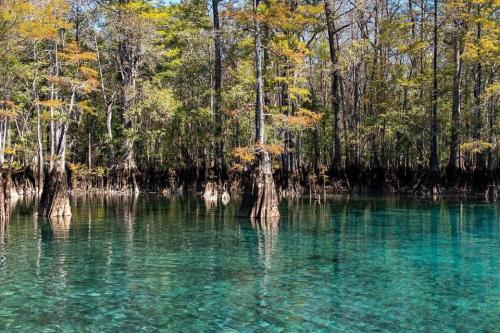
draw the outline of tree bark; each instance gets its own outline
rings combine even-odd
[[[462,64],[461,56],[462,52],[461,37],[460,28],[461,30],[460,23],[455,19],[455,23],[454,50],[454,55],[453,59],[454,63],[454,70],[452,102],[452,119],[451,124],[450,147],[450,153],[448,167],[449,174],[454,174],[459,167],[459,130],[460,126],[461,92]]]
[[[437,8],[438,4],[437,0],[434,0],[434,11],[433,18],[434,16],[433,35],[433,82],[431,98],[431,114],[430,135],[431,133],[430,147],[429,166],[432,173],[435,174],[439,172],[439,167],[437,149],[437,114],[438,110],[437,105],[438,94],[437,71],[438,40],[438,29],[437,16],[438,10]]]
[[[55,143],[57,140],[56,126],[54,118],[54,108],[50,106],[50,141],[49,152],[50,156],[49,163],[49,171],[52,171],[54,164],[53,158],[55,154]],[[53,63],[55,75],[53,76],[59,76],[59,72],[58,55],[57,57],[58,49],[57,42],[54,43],[53,58]],[[52,100],[57,99],[58,96],[53,83],[52,82],[51,87],[50,99]]]
[[[327,22],[330,57],[332,67],[331,72],[331,97],[332,111],[334,119],[333,128],[333,156],[332,167],[335,173],[341,169],[341,149],[339,125],[339,111],[340,107],[339,84],[338,55],[336,44],[336,35],[332,0],[324,0],[325,13]]]
[[[219,14],[219,8],[218,8],[220,0],[212,0],[213,16],[213,24],[215,36],[214,58],[215,62],[214,67],[214,88],[215,92],[214,101],[215,131],[214,130],[215,144],[215,169],[216,177],[220,185],[223,180],[224,174],[223,176],[224,143],[222,133],[223,126],[222,105],[222,47]]]
[[[278,199],[273,178],[269,156],[269,154],[264,150],[262,150],[259,155],[259,159],[255,168],[249,184],[246,184],[246,188],[242,198],[242,202],[238,216],[241,217],[248,217],[258,219],[262,219],[279,218]]]
[[[39,194],[41,190],[42,192],[43,187],[44,177],[44,171],[43,150],[42,135],[40,115],[40,106],[38,105],[36,106],[37,112],[37,191]]]
[[[291,174],[293,174],[295,170],[294,165],[294,145],[293,134],[287,127],[283,131],[283,139],[284,151],[281,156],[282,164],[282,171],[285,182],[284,187],[289,186],[288,181]],[[288,85],[285,81],[279,83],[280,91],[280,105],[281,111],[287,118],[293,115],[292,107],[291,102],[289,96],[289,89]],[[281,74],[282,77],[288,77],[291,69],[289,65],[285,65]]]
[[[264,145],[264,116],[263,112],[264,106],[264,89],[262,67],[262,55],[261,46],[260,27],[260,23],[257,18],[257,10],[260,0],[253,0],[254,14],[254,43],[256,75],[256,91],[255,124],[255,141],[256,145]]]
[[[10,206],[9,202],[10,198],[10,190],[8,184],[8,177],[4,171],[0,171],[0,226],[3,230],[10,217]]]
[[[99,74],[99,79],[101,87],[101,93],[103,102],[105,107],[106,107],[105,120],[108,148],[108,166],[111,168],[114,164],[113,136],[112,127],[113,106],[115,97],[115,92],[108,98],[106,91],[105,81],[102,66],[99,49],[97,38],[96,34],[94,39],[95,43],[95,47]]]
[[[474,76],[474,89],[473,93],[474,101],[474,114],[475,118],[474,122],[473,137],[474,141],[481,141],[481,131],[483,126],[482,119],[482,102],[481,98],[482,90],[482,64],[480,60],[478,60],[475,66]],[[485,168],[485,161],[484,154],[482,151],[475,154],[475,163],[477,171],[483,171]],[[481,36],[481,24],[479,21],[476,26],[477,28],[476,35],[476,39],[479,43]],[[480,6],[482,5],[478,4],[478,16],[480,16]]]
[[[67,178],[65,169],[58,167],[54,167],[52,171],[47,175],[40,201],[38,213],[41,216],[49,217],[66,216],[71,216],[71,211],[69,203]]]
[[[33,45],[33,59],[37,65],[35,68],[35,73],[32,85],[32,89],[34,97],[36,113],[37,149],[37,156],[36,161],[37,165],[35,187],[37,192],[41,193],[43,187],[44,173],[43,147],[42,127],[41,125],[40,112],[39,95],[37,91],[37,83],[39,67],[38,64],[38,56],[37,45],[36,41]]]
[[[425,29],[426,19],[427,11],[426,13],[427,2],[423,0],[420,0],[420,9],[419,32],[419,39],[420,43],[424,42]],[[416,140],[416,151],[418,155],[418,160],[419,164],[424,164],[424,135],[425,131],[423,129],[419,135]],[[419,73],[422,77],[425,73],[425,52],[423,48],[419,51]],[[422,116],[425,112],[424,94],[424,85],[420,85],[419,90],[419,99],[418,97],[419,106]]]
[[[361,122],[360,97],[360,85],[359,80],[361,63],[359,63],[354,66],[353,81],[354,79],[353,86],[353,114],[355,130],[355,138],[356,138],[354,146],[354,154],[355,156],[354,161],[354,165],[358,170],[361,165],[361,147],[360,136],[361,138],[359,126]]]
[[[490,96],[488,103],[488,141],[492,144],[496,143],[495,128],[496,120],[495,113],[496,109],[495,100],[494,102],[495,96]],[[491,171],[495,169],[495,165],[494,164],[495,160],[492,147],[488,151],[488,169]],[[495,72],[492,67],[490,70],[490,82],[493,82],[495,78],[494,79]]]
[[[126,41],[121,41],[119,47],[119,57],[121,76],[121,107],[126,139],[125,137],[124,149],[125,153],[122,162],[117,169],[118,173],[120,190],[124,190],[136,193],[138,193],[139,189],[137,181],[137,165],[135,160],[134,147],[134,136],[129,132],[133,130],[133,121],[132,117],[129,113],[133,105],[136,91],[136,81],[140,62],[139,61],[140,56],[135,53],[139,52],[134,45],[128,45]]]

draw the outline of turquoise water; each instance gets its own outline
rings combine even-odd
[[[500,332],[500,206],[496,204],[448,202],[431,203],[391,199],[336,199],[320,204],[306,200],[299,202],[283,202],[281,206],[282,217],[279,224],[258,225],[246,220],[235,219],[237,205],[206,207],[203,201],[192,199],[171,200],[157,196],[141,196],[135,199],[95,197],[73,199],[74,217],[69,221],[52,221],[34,218],[30,202],[18,202],[10,223],[0,235],[0,332]]]

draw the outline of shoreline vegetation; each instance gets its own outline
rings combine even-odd
[[[305,171],[297,176],[294,183],[289,182],[287,187],[278,170],[274,174],[277,192],[280,198],[291,198],[305,196],[348,194],[373,195],[383,195],[398,194],[418,197],[470,195],[476,197],[482,197],[490,201],[498,201],[500,197],[499,172],[472,173],[464,171],[452,179],[444,173],[436,180],[437,191],[429,186],[430,173],[425,171],[416,172],[411,170],[402,170],[395,172],[380,170],[367,170],[358,174],[352,170],[344,172],[342,177],[331,177],[327,175],[318,175],[312,171]],[[223,185],[218,185],[214,179],[209,177],[194,178],[178,176],[196,172],[166,170],[158,174],[149,174],[137,172],[137,192],[130,186],[125,189],[113,183],[106,177],[76,177],[70,170],[66,174],[69,193],[102,193],[122,195],[131,195],[135,193],[162,193],[170,195],[182,195],[189,194],[200,195],[208,199],[221,197],[224,192],[231,194],[240,195],[244,192],[244,181],[250,177],[250,172],[233,174]],[[41,194],[28,170],[8,175],[3,177],[4,197]]]
[[[388,1],[296,0],[185,0],[169,4],[147,0],[107,1],[57,0],[20,2],[9,0],[0,2],[0,204],[0,222],[8,220],[8,198],[33,192],[40,195],[39,216],[71,216],[69,192],[103,192],[129,194],[150,191],[170,194],[203,193],[204,199],[228,201],[234,192],[243,196],[238,216],[262,219],[279,217],[279,200],[284,197],[338,193],[377,194],[399,193],[417,196],[472,195],[498,202],[500,195],[499,99],[500,31],[497,1],[468,0],[392,2]]]

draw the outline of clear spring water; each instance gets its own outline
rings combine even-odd
[[[158,196],[141,196],[135,199],[95,197],[73,199],[73,218],[69,221],[50,221],[33,217],[30,202],[18,202],[10,223],[0,235],[0,332],[500,332],[500,205],[477,202],[449,202],[431,203],[391,199],[338,199],[319,204],[305,200],[299,203],[283,202],[281,206],[282,217],[279,224],[254,225],[248,220],[235,219],[236,205],[207,208],[203,201],[192,199],[169,200]]]

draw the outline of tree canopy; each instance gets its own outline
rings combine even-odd
[[[315,183],[327,171],[331,180],[360,181],[368,171],[370,183],[380,171],[401,177],[437,167],[440,173],[499,172],[499,100],[500,29],[497,0],[394,1],[296,0],[256,0],[256,11],[251,0],[182,0],[178,2],[110,0],[3,0],[0,5],[0,162],[16,171],[36,174],[35,188],[43,181],[43,168],[59,161],[68,169],[75,184],[110,184],[113,188],[156,189],[217,179],[223,182],[237,179],[253,164],[259,148],[255,146],[255,82],[254,23],[259,22],[262,48],[264,149],[270,153],[273,171],[283,187]]]

